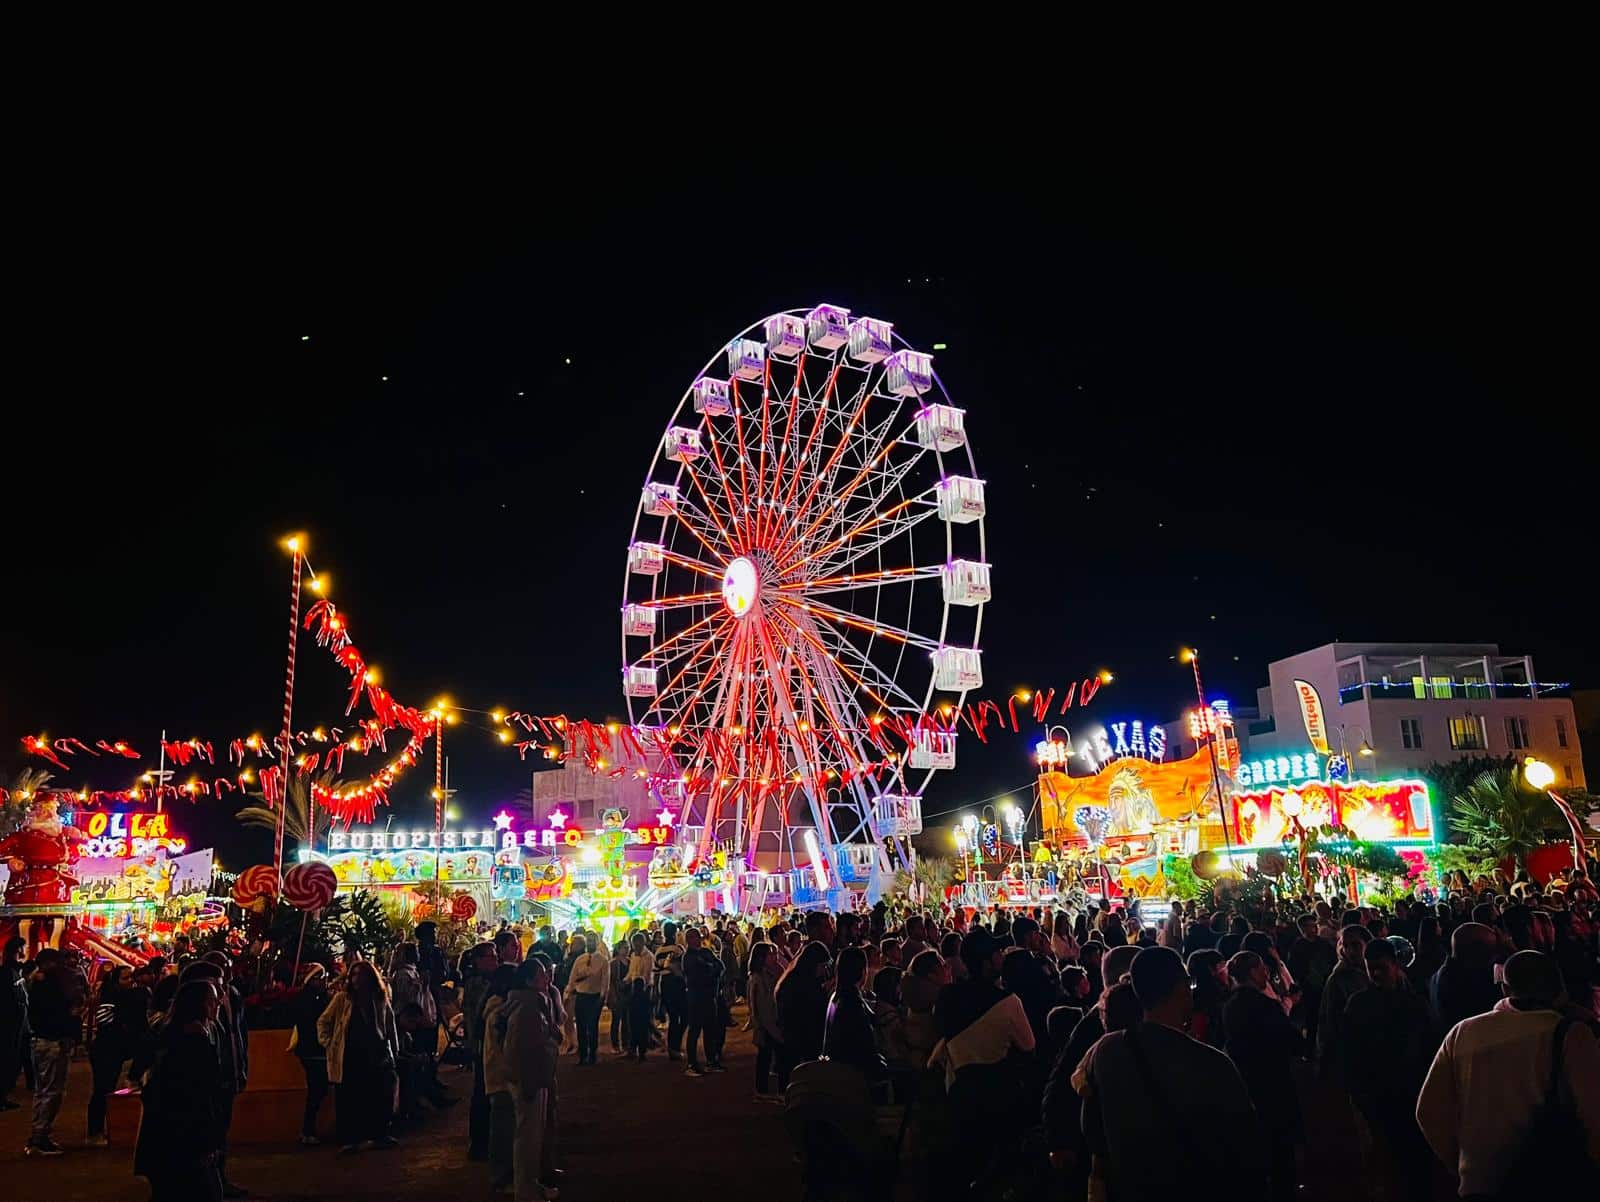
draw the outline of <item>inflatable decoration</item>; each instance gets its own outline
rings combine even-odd
[[[7,907],[68,904],[78,879],[66,868],[71,856],[70,843],[86,838],[81,832],[60,822],[56,798],[42,797],[32,802],[24,825],[0,841],[0,857],[7,862],[10,872],[3,899]]]

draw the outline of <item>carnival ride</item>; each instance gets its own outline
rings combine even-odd
[[[955,766],[955,725],[929,722],[937,707],[950,715],[982,681],[979,636],[991,585],[985,550],[985,490],[968,445],[964,411],[952,403],[927,354],[914,349],[884,321],[825,304],[771,315],[737,334],[707,362],[674,409],[647,472],[626,556],[622,603],[622,678],[631,720],[686,744],[677,780],[685,787],[683,825],[696,831],[702,859],[721,845],[744,872],[772,866],[815,878],[795,900],[855,887],[876,897],[889,873],[884,840],[898,840],[901,860],[910,862],[909,837],[921,831],[920,794],[933,772]],[[893,751],[886,730],[910,736]]]

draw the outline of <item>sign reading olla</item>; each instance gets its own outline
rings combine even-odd
[[[187,850],[187,840],[172,834],[168,814],[161,813],[116,811],[95,811],[76,815],[77,823],[89,838],[75,844],[79,858],[139,858],[162,848],[174,856]]]

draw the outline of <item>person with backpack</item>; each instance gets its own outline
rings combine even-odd
[[[1505,998],[1489,1012],[1464,1019],[1450,1029],[1433,1060],[1416,1105],[1416,1119],[1433,1152],[1459,1176],[1461,1196],[1514,1197],[1595,1196],[1600,1158],[1600,1048],[1588,1027],[1562,1016],[1566,988],[1555,960],[1544,953],[1528,950],[1511,955],[1503,967]]]

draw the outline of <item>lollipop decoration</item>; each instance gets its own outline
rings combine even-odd
[[[256,865],[244,870],[235,882],[232,894],[233,900],[242,907],[260,909],[279,894],[278,872],[272,865]]]
[[[313,861],[296,865],[288,870],[284,877],[283,900],[292,906],[305,912],[320,911],[328,906],[336,894],[338,881],[333,869],[324,863]]]
[[[467,922],[474,918],[478,908],[475,899],[467,893],[457,893],[451,903],[451,915],[454,920],[460,922]]]

